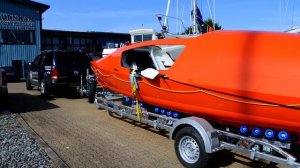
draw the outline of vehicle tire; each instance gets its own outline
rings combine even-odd
[[[45,97],[49,97],[50,95],[50,93],[48,85],[47,85],[45,80],[43,78],[40,83],[40,91],[42,96]]]
[[[8,89],[7,88],[3,88],[2,92],[0,92],[1,96],[0,94],[0,109],[6,109],[8,106]]]
[[[175,148],[176,154],[179,160],[182,164],[183,165],[188,168],[202,168],[207,167],[210,158],[210,154],[206,153],[205,150],[205,145],[202,137],[194,128],[190,127],[186,127],[179,130],[180,131],[176,134],[175,141]]]
[[[29,74],[28,77],[26,79],[26,89],[28,90],[32,90],[33,89],[30,79]]]
[[[96,81],[92,80],[94,81],[90,81],[89,85],[89,89],[88,102],[90,103],[94,103],[95,99],[96,89]]]

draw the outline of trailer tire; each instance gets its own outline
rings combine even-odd
[[[202,168],[207,167],[211,155],[205,152],[205,145],[203,139],[199,133],[192,127],[185,127],[178,131],[178,132],[175,137],[175,143],[174,143],[176,154],[181,164],[188,168]]]
[[[90,103],[94,103],[95,99],[96,87],[96,83],[94,80],[90,82],[89,85],[89,89],[88,102]]]

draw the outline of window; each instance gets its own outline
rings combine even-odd
[[[39,65],[39,61],[41,57],[41,55],[38,55],[33,62],[34,65],[38,66]]]
[[[141,42],[143,41],[142,35],[135,35],[134,38],[134,43]]]
[[[0,43],[3,44],[35,44],[35,31],[31,30],[14,30],[4,29],[0,29]]]
[[[74,45],[79,45],[80,43],[80,38],[74,38]]]
[[[58,37],[54,37],[52,38],[53,42],[53,45],[59,45],[59,38]]]
[[[52,41],[51,37],[45,37],[44,40],[46,45],[52,45]]]
[[[52,45],[54,50],[60,49],[60,39],[57,37],[52,37]]]
[[[46,55],[45,55],[43,64],[46,66],[52,66],[53,64],[53,54],[51,53],[46,53]]]
[[[0,44],[4,43],[3,34],[2,30],[1,32],[0,30]]]
[[[56,65],[60,67],[67,67],[72,66],[77,67],[81,67],[83,66],[88,67],[90,66],[90,62],[89,58],[84,54],[86,53],[78,52],[73,52],[69,51],[71,52],[57,52],[56,55]]]
[[[147,34],[143,35],[143,41],[147,41],[152,40],[152,34]]]
[[[145,41],[152,40],[152,34],[143,34],[139,35],[136,35],[132,36],[134,37],[134,43]]]
[[[86,42],[85,38],[81,38],[81,40],[80,44],[82,45],[86,45]]]

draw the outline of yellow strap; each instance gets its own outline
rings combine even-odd
[[[137,91],[137,86],[136,86],[137,84],[135,80],[135,74],[136,74],[135,70],[136,69],[132,70],[131,75],[131,79],[130,77],[131,81],[132,91],[134,98],[135,96],[136,102],[136,114],[139,122],[140,120],[141,122],[142,111],[138,100],[136,95]]]
[[[136,97],[136,111],[137,117],[139,121],[140,122],[141,122],[142,112],[138,99]]]

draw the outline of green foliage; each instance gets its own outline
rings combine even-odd
[[[206,19],[208,20],[204,20],[204,24],[201,25],[202,34],[203,33],[204,33],[208,32],[209,28],[210,27],[215,30],[222,30],[222,26],[218,23],[214,23],[213,22],[213,20],[211,19]],[[213,26],[213,25],[214,24],[214,27]]]
[[[213,29],[213,20],[211,19],[206,19],[205,21],[204,19],[204,24],[201,25],[201,28],[199,28],[199,31],[203,33],[204,33],[208,32],[210,28],[209,28],[210,26],[212,31]],[[191,34],[193,31],[192,32],[193,28],[192,26],[191,26],[187,28],[183,34]],[[222,26],[218,23],[214,23],[214,30],[222,30]]]

